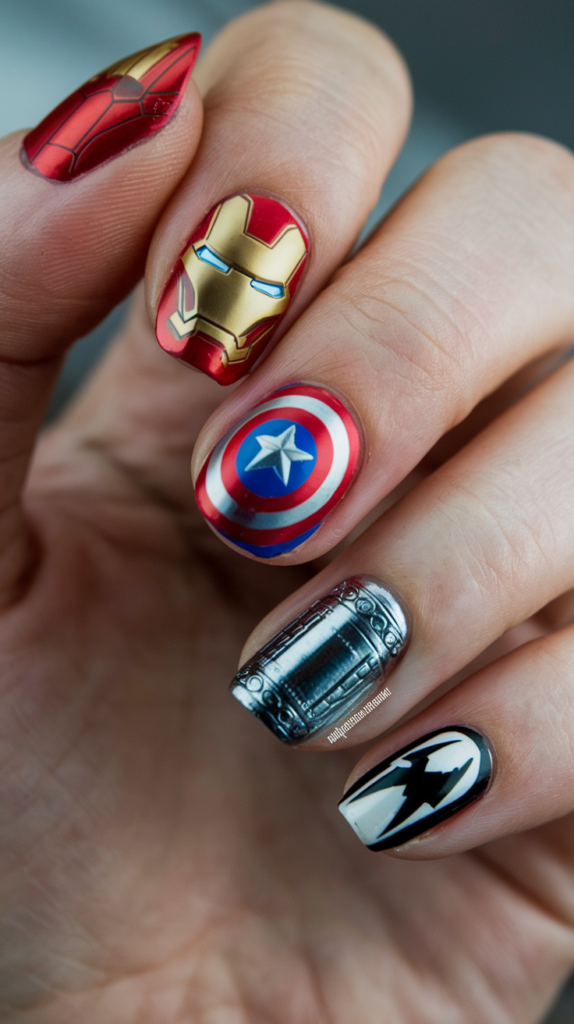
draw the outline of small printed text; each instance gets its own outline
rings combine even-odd
[[[334,743],[340,738],[346,738],[346,734],[357,724],[391,695],[391,691],[386,687],[386,688],[365,704],[360,710],[355,713],[340,726],[337,726],[327,737],[330,743]]]

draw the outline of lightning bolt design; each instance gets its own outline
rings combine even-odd
[[[405,755],[403,759],[410,762],[410,767],[397,767],[387,774],[376,780],[352,799],[351,803],[375,792],[404,785],[404,801],[394,817],[380,835],[385,835],[407,819],[425,803],[434,808],[447,796],[465,774],[472,763],[472,758],[468,759],[464,765],[457,769],[444,772],[426,770],[429,758],[432,753],[451,745],[456,740],[450,740],[427,747],[423,750]]]
[[[338,808],[364,844],[374,851],[399,846],[449,818],[483,794],[487,789],[493,770],[492,756],[488,744],[480,733],[465,726],[453,726],[429,734],[403,748],[370,769],[349,788]]]

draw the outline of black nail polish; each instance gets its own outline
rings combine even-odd
[[[231,691],[238,700],[286,743],[300,742],[343,721],[345,716],[359,706],[387,676],[406,647],[409,632],[407,618],[396,597],[385,585],[370,576],[357,576],[344,581],[285,628],[257,653],[250,663],[240,670],[231,684]],[[375,706],[381,702],[378,695],[370,702]],[[337,729],[342,737],[349,730]]]
[[[475,800],[487,789],[492,773],[492,755],[484,737],[474,730],[459,725],[431,733],[401,749],[371,769],[351,786],[339,804],[339,809],[360,839],[369,849],[377,851],[397,847],[448,818]]]

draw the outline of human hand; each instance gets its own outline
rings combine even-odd
[[[568,701],[570,632],[544,636],[569,619],[567,604],[550,601],[569,588],[567,432],[569,366],[503,414],[522,384],[511,376],[535,358],[560,349],[571,339],[572,157],[551,144],[519,137],[480,141],[449,156],[407,197],[370,244],[324,287],[352,244],[405,135],[410,101],[406,72],[392,48],[372,27],[330,8],[291,2],[260,9],[228,27],[208,54],[198,78],[205,94],[205,127],[200,146],[200,103],[193,85],[161,134],[71,183],[55,185],[29,173],[18,162],[21,135],[5,140],[0,158],[6,201],[2,237],[2,622],[2,996],[5,1019],[45,1022],[314,1021],[534,1021],[572,961],[572,845],[571,802]],[[195,506],[186,462],[197,435],[222,398],[217,383],[187,372],[156,347],[140,294],[127,324],[84,393],[37,447],[22,505],[19,497],[29,455],[62,351],[133,287],[153,232],[148,270],[149,304],[155,314],[171,268],[194,227],[220,198],[252,187],[284,197],[310,233],[311,257],[275,349],[212,417],[195,447],[195,475],[221,435],[271,391],[300,379],[334,390],[363,425],[363,460],[350,491],[316,533],[273,568],[229,551],[206,527]],[[225,692],[247,632],[282,596],[292,595],[256,629],[246,656],[336,583],[365,571],[395,585],[412,615],[412,646],[390,680],[392,694],[324,758],[297,753],[278,743]],[[497,755],[494,781],[485,798],[389,859],[365,851],[334,807],[353,756],[338,748],[388,729],[514,626],[504,642],[542,637],[466,680],[377,744],[352,777],[431,730],[465,724],[486,734]],[[295,563],[322,557],[392,490],[413,485],[413,468],[424,480],[311,581],[315,566]],[[547,770],[547,745],[557,760],[553,775]],[[476,405],[475,415],[439,442]],[[306,745],[330,746],[324,732]]]

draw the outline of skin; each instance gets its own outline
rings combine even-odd
[[[406,132],[411,101],[407,75],[399,56],[374,28],[342,12],[305,3],[283,3],[259,9],[227,27],[198,72],[206,118],[194,85],[163,134],[68,186],[57,187],[25,171],[17,158],[21,134],[3,141],[1,155],[0,509],[0,1006],[4,1020],[30,1024],[240,1024],[247,1023],[529,1024],[538,1020],[574,961],[572,702],[571,572],[568,425],[572,370],[560,368],[510,409],[513,400],[555,368],[572,334],[573,158],[552,143],[515,137],[478,141],[438,166],[359,257],[327,284],[350,247]],[[187,462],[196,439],[195,470],[227,425],[293,370],[344,390],[361,415],[371,451],[355,487],[309,547],[282,566],[261,565],[230,550],[207,528],[195,506]],[[226,694],[243,644],[256,625],[244,657],[346,572],[382,571],[404,595],[414,618],[413,646],[391,683],[401,698],[347,741],[372,739],[393,726],[355,766],[352,750],[327,755],[284,748]],[[313,260],[276,349],[221,407],[221,390],[158,350],[149,318],[190,225],[219,197],[255,181],[298,208],[313,236]],[[481,728],[494,744],[498,766],[492,787],[480,803],[389,857],[364,851],[335,808],[345,782],[418,735],[455,721]],[[140,289],[128,321],[84,393],[30,453],[63,352],[130,290],[141,275],[148,247],[147,307]],[[383,499],[391,510],[331,562],[329,552]],[[437,321],[434,290],[415,288],[425,269],[420,236],[438,259],[435,286],[447,300]],[[372,302],[356,306],[366,319],[346,318],[353,277],[369,271]],[[476,199],[466,258],[459,252],[461,195]],[[523,530],[494,530],[508,515],[507,492],[526,510]],[[444,292],[442,272],[452,257],[458,289]],[[307,344],[319,327],[333,348]],[[351,369],[339,321],[353,338]],[[380,420],[381,392],[390,398]],[[384,303],[376,290],[389,280]]]

